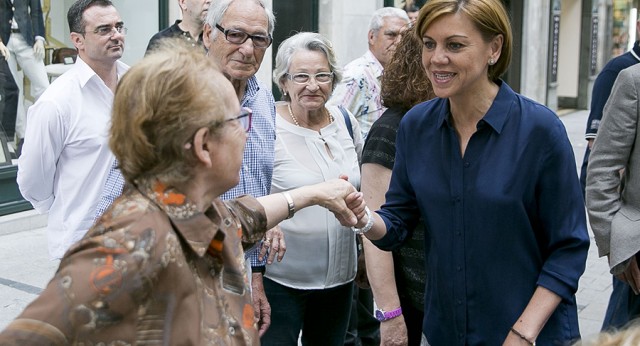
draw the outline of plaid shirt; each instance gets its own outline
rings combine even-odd
[[[239,184],[222,195],[220,199],[227,200],[246,194],[256,197],[268,195],[270,191],[273,170],[275,137],[275,104],[273,96],[270,90],[259,85],[257,78],[253,76],[248,80],[244,97],[241,102],[241,106],[251,108],[253,112],[251,131],[249,133],[244,152]],[[96,211],[96,221],[122,192],[124,185],[124,179],[121,173],[117,168],[117,160],[111,167],[109,174]],[[266,265],[266,260],[258,261],[258,252],[257,247],[246,252],[246,256],[251,258],[251,266],[262,266]]]

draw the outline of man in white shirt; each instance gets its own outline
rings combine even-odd
[[[69,9],[68,18],[72,41],[78,50],[78,58],[74,67],[57,79],[28,111],[27,128],[22,155],[19,160],[17,181],[22,195],[41,213],[49,213],[47,230],[50,256],[59,259],[72,244],[81,238],[92,225],[95,208],[114,157],[108,146],[108,134],[113,97],[118,81],[129,67],[118,61],[123,53],[126,30],[120,16],[110,0],[78,0]]]

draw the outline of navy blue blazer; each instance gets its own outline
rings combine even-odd
[[[33,46],[35,42],[35,36],[45,37],[44,23],[41,4],[41,0],[14,0],[13,5],[11,0],[0,0],[0,37],[5,44],[9,42],[11,31],[11,21],[14,15],[21,33],[28,45]]]

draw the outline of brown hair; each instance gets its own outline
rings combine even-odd
[[[396,45],[395,50],[392,57],[385,67],[381,81],[381,94],[382,102],[385,107],[400,107],[408,109],[421,102],[431,99],[435,97],[431,84],[427,76],[421,61],[422,42],[418,39],[416,35],[408,29]]]
[[[192,177],[192,168],[197,162],[192,152],[185,150],[185,145],[199,128],[211,126],[212,122],[223,119],[222,109],[225,102],[220,91],[221,83],[228,83],[212,62],[200,50],[194,49],[179,39],[162,39],[156,49],[128,71],[119,83],[115,94],[109,145],[119,162],[121,173],[130,184],[140,179],[156,178],[168,184],[183,183]]]
[[[424,5],[420,11],[419,16],[416,22],[416,32],[421,40],[429,26],[437,19],[445,15],[458,13],[459,12],[464,14],[472,21],[487,43],[497,35],[503,35],[503,41],[501,54],[497,62],[493,65],[488,66],[488,78],[493,81],[499,79],[501,75],[505,73],[510,63],[512,54],[512,32],[509,18],[506,10],[500,0],[431,0]]]

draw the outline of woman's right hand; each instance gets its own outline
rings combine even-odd
[[[364,213],[365,203],[362,193],[358,192],[347,180],[347,176],[342,176],[338,179],[334,179],[311,186],[316,190],[317,204],[331,211],[342,225],[348,227],[356,225]]]

